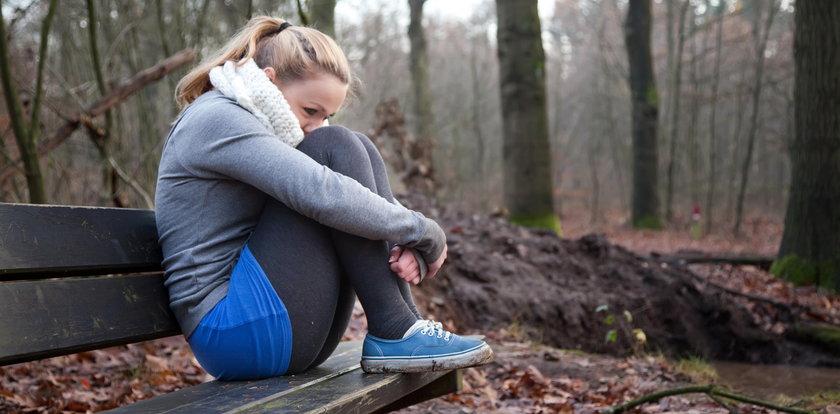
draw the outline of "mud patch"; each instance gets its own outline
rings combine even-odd
[[[790,363],[810,365],[840,366],[840,360],[811,346],[794,342],[778,334],[760,329],[747,309],[729,297],[696,283],[685,268],[665,265],[639,256],[621,246],[610,244],[603,235],[591,234],[576,240],[562,239],[549,231],[512,226],[501,218],[464,214],[437,206],[433,201],[414,195],[400,197],[405,205],[423,212],[443,225],[449,239],[449,258],[439,277],[421,284],[419,301],[439,320],[450,320],[459,327],[488,330],[517,330],[527,337],[554,347],[617,355],[626,355],[642,349],[637,339],[640,331],[646,338],[645,351],[661,352],[669,356],[700,356],[706,358],[765,363]]]

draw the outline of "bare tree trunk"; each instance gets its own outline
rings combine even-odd
[[[603,138],[599,136],[590,135],[587,145],[587,153],[588,165],[592,189],[590,205],[590,224],[594,225],[600,221],[600,179],[598,169],[597,155],[601,150],[600,140]]]
[[[702,161],[700,155],[699,132],[699,118],[701,107],[700,88],[700,84],[698,64],[701,58],[701,53],[706,50],[707,44],[707,36],[704,32],[701,42],[696,39],[691,42],[691,60],[689,70],[689,78],[691,87],[690,114],[687,141],[689,171],[689,192],[692,209],[696,206],[699,210],[701,199],[701,195],[700,171],[702,167]],[[690,32],[694,34],[698,33],[698,28],[693,19],[690,25]],[[694,237],[700,237],[700,227],[697,227],[697,233]],[[698,43],[700,43],[699,48],[698,52]]]
[[[609,150],[616,178],[619,198],[625,210],[631,210],[630,199],[627,194],[625,178],[624,174],[627,170],[627,164],[625,146],[620,133],[617,133],[620,129],[616,127],[616,123],[613,105],[613,99],[609,96],[608,92],[611,88],[613,80],[613,71],[609,69],[608,51],[608,41],[605,33],[608,17],[602,17],[603,20],[598,30],[598,40],[599,58],[602,77],[605,83],[603,91],[604,97],[604,115],[607,125],[606,134],[609,138],[607,146]],[[601,13],[606,15],[607,11],[605,8]],[[614,3],[611,7],[615,7]]]
[[[472,102],[471,121],[476,141],[477,152],[476,157],[476,167],[474,171],[478,174],[479,180],[478,189],[481,195],[480,197],[482,207],[486,206],[488,201],[486,196],[488,189],[489,180],[486,174],[486,138],[482,132],[481,104],[484,100],[482,96],[482,90],[479,78],[479,71],[477,53],[479,49],[479,37],[471,40],[470,54],[470,68],[472,92]]]
[[[500,88],[503,118],[504,146],[504,186],[505,200],[512,222],[528,226],[542,227],[559,230],[559,223],[554,211],[551,161],[548,134],[548,125],[545,84],[545,57],[542,43],[540,22],[536,0],[496,0],[498,27],[497,33],[500,70]]]
[[[168,40],[167,27],[164,20],[164,13],[163,9],[162,0],[156,0],[155,3],[157,23],[158,25],[158,31],[164,56],[170,56],[170,49]],[[88,0],[88,9],[92,10],[93,7],[90,3],[91,0]]]
[[[754,79],[754,83],[752,91],[752,111],[750,125],[747,142],[746,154],[742,166],[736,209],[736,213],[735,224],[733,230],[734,235],[739,236],[743,214],[744,201],[752,159],[758,126],[758,116],[760,112],[760,100],[764,70],[765,52],[769,34],[778,6],[776,0],[771,3],[762,34],[761,27],[759,23],[760,9],[756,11],[756,21],[753,27],[753,32],[755,43],[756,58]]]
[[[673,210],[674,186],[676,163],[676,151],[679,134],[679,124],[681,93],[682,61],[682,57],[686,36],[684,32],[686,15],[690,5],[690,1],[684,0],[681,5],[679,13],[679,22],[677,28],[677,41],[676,52],[674,56],[673,69],[670,86],[671,90],[671,100],[670,111],[671,119],[669,123],[669,156],[667,168],[666,183],[666,201],[665,205],[666,217],[666,221],[670,222],[673,218]],[[669,1],[669,11],[672,6]]]
[[[741,135],[743,129],[746,101],[745,93],[738,91],[737,95],[736,116],[734,128],[732,132],[730,142],[734,143],[731,153],[731,159],[729,164],[728,183],[726,212],[734,211],[736,200],[737,190],[736,192],[738,161],[740,158],[742,148]],[[740,76],[736,90],[746,83],[748,69],[746,65],[742,65]]]
[[[798,2],[795,9],[794,59],[795,63],[794,103],[795,135],[790,150],[792,165],[792,176],[783,237],[777,260],[772,269],[773,273],[796,283],[813,283],[836,291],[840,290],[840,208],[840,144],[840,86],[836,76],[840,71],[840,54],[825,52],[840,50],[840,2],[833,0],[809,0]]]
[[[116,171],[108,160],[111,158],[110,151],[110,142],[113,132],[113,118],[110,111],[106,111],[104,115],[105,117],[105,130],[98,133],[90,131],[89,135],[93,143],[99,152],[102,162],[103,188],[106,199],[112,202],[116,207],[122,207],[123,204],[117,195],[116,178]],[[100,96],[103,97],[108,94],[98,50],[97,31],[98,20],[93,0],[86,0],[86,4],[88,13],[88,29],[92,63]],[[158,18],[162,24],[162,13],[159,10]],[[158,2],[158,11],[160,8],[160,0]]]
[[[310,24],[317,29],[333,38],[336,36],[335,28],[334,15],[336,3],[336,0],[308,0]]]
[[[426,0],[409,0],[410,12],[410,20],[408,31],[410,46],[409,67],[411,74],[414,97],[413,107],[414,119],[415,143],[412,149],[412,158],[418,161],[417,165],[422,168],[409,182],[410,186],[429,194],[434,194],[436,185],[435,184],[432,157],[434,142],[432,137],[434,123],[433,118],[429,84],[427,44],[423,27],[423,7]]]
[[[303,4],[302,4],[301,0],[296,0],[296,8],[298,13],[298,17],[300,20],[300,25],[307,26],[308,26],[310,22],[310,18],[304,10]]]
[[[709,185],[706,196],[705,213],[706,217],[705,232],[707,234],[711,233],[714,220],[714,213],[717,166],[717,141],[716,114],[720,74],[722,42],[723,27],[727,0],[722,0],[717,10],[718,17],[715,46],[715,56],[714,73],[712,79],[711,104],[709,122],[709,162],[708,181]]]
[[[8,38],[5,28],[4,17],[0,6],[0,73],[10,121],[24,165],[29,193],[29,202],[38,204],[46,202],[43,176],[41,170],[37,148],[37,144],[40,134],[40,111],[43,88],[43,74],[48,53],[49,34],[57,7],[57,0],[50,0],[47,14],[42,23],[36,80],[34,96],[30,110],[31,118],[28,126],[24,118],[24,112],[18,94],[18,90],[14,82],[8,48]]]
[[[194,49],[200,51],[203,40],[203,30],[207,15],[209,10],[210,0],[203,0],[200,7],[198,17],[197,15],[194,37],[192,41]]]
[[[633,197],[632,225],[636,227],[661,228],[662,224],[659,213],[657,136],[658,96],[655,84],[652,62],[650,37],[652,21],[650,0],[630,0],[624,30],[629,63],[629,83],[632,95],[633,151]]]

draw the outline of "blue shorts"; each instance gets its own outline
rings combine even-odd
[[[231,274],[228,293],[201,321],[188,341],[197,360],[208,373],[221,380],[239,380],[256,379],[282,375],[287,371],[291,355],[292,343],[292,330],[287,310],[246,244]]]

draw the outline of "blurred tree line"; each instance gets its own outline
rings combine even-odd
[[[660,103],[658,139],[663,211],[676,220],[687,216],[692,204],[702,204],[708,224],[731,223],[736,208],[739,181],[746,176],[745,199],[750,207],[783,211],[790,168],[785,149],[792,132],[792,9],[766,1],[687,0],[653,3],[651,47]],[[480,211],[501,207],[502,124],[495,8],[492,0],[479,4],[470,16],[421,15],[427,74],[411,74],[412,47],[409,41],[409,12],[420,13],[423,1],[381,2],[351,0],[303,2],[302,10],[316,25],[319,18],[332,23],[363,85],[337,121],[367,133],[376,126],[377,106],[395,97],[411,137],[434,137],[434,166],[439,196]],[[632,146],[629,72],[622,29],[629,4],[611,0],[557,0],[552,16],[541,16],[554,196],[560,216],[566,208],[586,207],[595,222],[610,210],[630,211]],[[195,48],[197,60],[222,43],[253,14],[267,13],[299,22],[298,0],[223,1],[219,0],[129,2],[112,0],[62,0],[53,21],[43,77],[42,109],[38,121],[42,139],[54,133],[66,120],[124,80],[187,47]],[[98,116],[91,121],[109,133],[107,153],[147,193],[153,195],[157,161],[163,141],[177,110],[171,97],[174,84],[189,67],[188,63],[154,84],[150,84],[110,111],[110,121]],[[47,200],[54,203],[113,205],[104,183],[100,151],[82,128],[43,160]],[[10,68],[25,112],[34,101],[40,36],[49,8],[49,1],[3,0]],[[9,201],[29,201],[23,174],[19,171],[2,182],[2,199]],[[5,164],[20,157],[7,116],[0,119]],[[116,186],[125,206],[143,206],[139,193],[121,182]],[[766,35],[763,68],[759,74],[756,43]],[[746,175],[742,173],[752,135],[754,144]],[[412,79],[426,76],[428,87],[417,89]],[[428,101],[430,110],[414,109],[416,101]],[[334,18],[320,10],[338,11]],[[354,15],[340,15],[349,8]]]
[[[480,212],[522,212],[563,216],[569,210],[586,211],[593,226],[604,221],[607,214],[620,212],[637,225],[686,224],[693,208],[702,210],[705,232],[739,232],[746,214],[781,216],[787,203],[793,168],[789,151],[794,145],[794,5],[792,0],[554,0],[553,12],[525,25],[537,13],[536,1],[485,0],[468,15],[423,14],[425,0],[387,1],[339,0],[157,0],[144,2],[111,0],[2,0],[4,112],[0,112],[0,197],[3,201],[150,207],[160,151],[177,110],[172,97],[175,83],[197,60],[177,52],[191,48],[199,60],[226,40],[253,15],[270,14],[332,32],[349,57],[362,86],[335,121],[373,136],[401,184],[432,193],[454,205]],[[171,56],[181,56],[177,62],[169,61],[164,79],[147,81],[123,100],[91,112],[92,105]],[[504,33],[526,33],[539,44],[518,42]],[[517,68],[505,62],[509,55],[532,65]],[[634,123],[634,112],[647,114],[643,124]],[[516,88],[524,83],[532,85],[521,94]]]

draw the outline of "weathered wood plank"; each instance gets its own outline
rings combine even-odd
[[[387,413],[407,407],[454,392],[461,390],[463,378],[461,370],[454,370],[413,392],[384,407],[377,409],[374,413]]]
[[[162,257],[158,244],[154,212],[149,210],[10,204],[0,203],[0,281],[48,277],[139,272],[160,270]]]
[[[74,278],[58,280],[24,281],[0,283],[0,302],[2,309],[0,320],[0,365],[4,365],[151,339],[179,334],[179,328],[169,308],[168,297],[161,274],[144,274],[129,276]]]
[[[328,360],[318,367],[305,373],[293,376],[283,376],[254,381],[214,381],[192,387],[108,411],[110,413],[145,413],[174,414],[199,412],[210,414],[216,414],[234,411],[248,405],[270,399],[280,398],[293,392],[305,389],[320,382],[327,381],[334,376],[343,372],[360,370],[359,363],[361,352],[361,341],[341,342]]]
[[[364,374],[358,364],[361,353],[361,341],[342,342],[331,357],[317,368],[296,376],[276,377],[256,381],[210,382],[112,410],[108,413],[145,413],[149,412],[175,414],[199,412],[211,414],[232,413],[299,412],[370,412],[387,407],[404,406],[459,390],[460,377],[457,371],[416,374]]]
[[[448,374],[448,371],[408,374],[366,374],[357,369],[305,389],[272,400],[230,411],[230,413],[244,414],[265,413],[343,413],[350,412],[369,413],[389,405]]]

